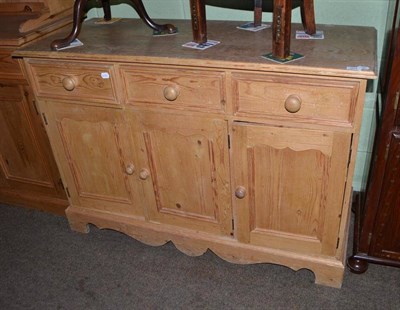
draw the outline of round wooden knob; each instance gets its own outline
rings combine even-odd
[[[127,175],[132,175],[134,173],[135,169],[134,165],[132,164],[128,164],[126,167],[125,171]]]
[[[75,86],[75,82],[73,78],[69,77],[65,77],[62,81],[63,86],[65,90],[70,91],[74,90],[76,85]]]
[[[301,99],[298,95],[292,95],[288,96],[285,102],[285,108],[288,112],[292,113],[295,113],[299,111],[301,107],[302,100]]]
[[[150,176],[150,172],[146,169],[141,169],[140,174],[139,172],[139,177],[141,180],[145,180]]]
[[[235,191],[235,196],[240,199],[243,199],[246,195],[246,191],[245,187],[241,186],[238,186]]]
[[[167,100],[172,101],[176,100],[178,98],[179,94],[179,89],[176,87],[172,86],[168,86],[164,88],[164,96]]]

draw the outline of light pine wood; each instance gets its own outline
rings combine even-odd
[[[236,28],[241,22],[207,21],[208,33],[210,38],[221,41],[218,45],[203,52],[187,48],[182,48],[182,44],[192,41],[191,24],[184,20],[176,20],[172,22],[179,28],[179,35],[170,36],[152,37],[147,26],[142,24],[141,20],[123,19],[110,25],[99,27],[94,18],[84,24],[85,30],[80,34],[79,38],[85,45],[76,49],[69,49],[59,52],[49,52],[49,45],[54,39],[59,38],[59,34],[18,51],[14,55],[26,55],[59,59],[61,54],[64,59],[81,60],[107,60],[111,62],[120,62],[139,63],[163,65],[192,66],[194,61],[203,68],[210,68],[247,70],[296,74],[312,74],[320,76],[352,77],[362,79],[371,79],[376,78],[376,29],[364,27],[335,26],[318,24],[318,30],[324,31],[325,40],[292,40],[291,49],[305,56],[303,59],[297,60],[286,65],[278,64],[260,57],[272,51],[270,39],[272,35],[270,28],[256,33],[250,33]],[[364,66],[368,68],[360,71],[347,69],[347,67]],[[294,24],[292,28],[292,37],[297,29],[302,29],[302,25]]]
[[[329,132],[292,129],[243,124],[233,124],[233,134],[232,141],[233,149],[234,185],[244,187],[247,193],[243,199],[234,199],[235,220],[237,224],[237,239],[242,242],[288,250],[326,255],[332,255],[336,252],[337,232],[340,221],[342,206],[341,200],[345,187],[343,181],[347,173],[347,164],[350,145],[350,135]]]
[[[140,159],[140,168],[150,171],[151,177],[145,179],[146,192],[145,197],[149,220],[208,232],[218,235],[231,235],[232,231],[232,214],[230,204],[229,159],[227,138],[228,128],[227,122],[221,119],[215,119],[203,117],[178,115],[169,115],[148,112],[144,113],[132,113],[130,122],[137,124],[140,135],[137,135],[143,150]]]
[[[174,68],[168,69],[163,69],[159,67],[127,66],[121,67],[127,103],[134,105],[139,105],[146,106],[150,104],[163,108],[168,107],[179,109],[224,112],[226,99],[225,96],[225,74],[223,71],[197,70],[186,70]],[[157,76],[153,75],[155,70],[158,72]]]
[[[76,105],[73,101],[69,103],[58,103],[51,101],[41,107],[48,121],[48,133],[55,149],[55,155],[64,177],[64,185],[67,189],[72,204],[113,213],[118,213],[136,216],[145,216],[141,201],[142,193],[142,187],[137,177],[138,164],[134,146],[130,145],[130,135],[132,131],[129,123],[124,120],[122,111]]]
[[[61,99],[69,99],[74,98],[79,101],[94,102],[103,102],[106,104],[119,104],[117,100],[115,86],[112,81],[115,74],[113,65],[108,64],[100,65],[102,64],[72,63],[55,61],[51,63],[41,61],[33,62],[31,67],[32,73],[36,77],[34,81],[38,97]]]
[[[318,79],[307,77],[291,77],[288,84],[288,76],[284,75],[264,75],[233,73],[234,87],[234,104],[236,112],[235,114],[239,116],[264,115],[268,117],[275,116],[288,118],[292,120],[297,118],[334,124],[338,126],[352,126],[354,120],[356,97],[358,93],[359,82],[355,81],[339,79]],[[293,112],[288,111],[288,99],[295,97],[298,105]]]
[[[172,241],[180,251],[192,256],[200,255],[209,249],[227,261],[238,263],[273,263],[287,266],[295,270],[306,268],[314,271],[316,283],[340,288],[343,278],[349,219],[351,190],[367,78],[376,76],[375,71],[357,72],[342,69],[357,50],[358,30],[347,27],[354,44],[346,59],[341,62],[334,51],[323,56],[331,60],[325,68],[321,66],[320,59],[299,65],[264,65],[257,56],[242,62],[235,57],[247,49],[246,41],[236,40],[222,60],[216,52],[191,52],[184,49],[172,56],[169,51],[176,49],[177,37],[161,38],[163,49],[158,49],[158,55],[152,55],[153,48],[159,48],[159,38],[139,36],[137,44],[133,43],[113,53],[93,41],[78,49],[57,53],[42,50],[42,42],[17,53],[24,58],[26,73],[33,86],[57,162],[72,203],[66,213],[72,229],[88,233],[88,224],[120,231],[147,244],[156,246]],[[363,47],[365,63],[373,64],[375,55],[373,39]],[[321,41],[320,50],[328,50],[332,41]],[[332,27],[331,36],[342,31],[342,27]],[[222,28],[233,24],[215,22]],[[365,38],[371,34],[370,29],[364,29]],[[119,28],[123,36],[124,21]]]
[[[95,223],[97,227],[111,229],[124,233],[146,244],[153,246],[159,246],[171,241],[176,245],[178,249],[189,255],[194,256],[200,255],[209,249],[214,253],[223,259],[229,262],[239,264],[264,263],[270,263],[284,265],[294,270],[308,269],[314,272],[315,276],[315,282],[319,284],[338,288],[342,285],[343,277],[343,265],[341,261],[325,256],[318,256],[280,250],[272,248],[256,246],[239,242],[232,238],[223,237],[168,225],[162,225],[152,222],[145,222],[136,219],[115,214],[106,214],[102,212],[75,207],[76,208],[68,208],[66,211],[71,228],[82,233],[89,233],[88,223]]]

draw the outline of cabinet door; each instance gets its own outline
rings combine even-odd
[[[273,127],[235,123],[233,127],[233,136],[232,141],[235,197],[233,198],[235,222],[237,227],[236,236],[242,242],[292,251],[329,255],[334,255],[337,247],[338,235],[348,164],[351,135],[326,131]]]
[[[135,147],[129,144],[133,140],[129,137],[131,130],[130,126],[124,121],[123,111],[115,109],[74,105],[70,103],[42,102],[41,107],[48,122],[47,129],[59,166],[73,206],[77,206],[109,212],[116,214],[135,215],[142,216],[140,183],[137,177],[135,152]]]
[[[3,179],[0,183],[1,187],[23,192],[23,196],[28,192],[46,195],[54,197],[58,196],[63,197],[62,192],[62,188],[58,188],[57,181],[57,170],[48,145],[46,142],[45,132],[40,132],[40,127],[33,117],[34,108],[30,106],[31,100],[28,99],[30,95],[27,89],[22,85],[6,84],[0,83],[0,131],[1,135],[0,144],[0,178]]]
[[[399,192],[400,186],[400,132],[392,133],[392,138],[388,154],[385,171],[384,180],[382,187],[381,195],[379,203],[379,212],[374,226],[376,230],[373,232],[372,249],[372,255],[395,260],[400,260],[400,196]]]
[[[227,124],[224,120],[190,116],[179,116],[158,113],[144,112],[132,115],[132,122],[140,127],[136,130],[141,134],[137,137],[145,147],[142,151],[142,167],[141,171],[143,182],[147,189],[146,194],[149,220],[221,235],[229,235],[232,231],[229,171],[228,140]]]

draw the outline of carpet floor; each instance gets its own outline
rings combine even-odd
[[[82,234],[71,231],[65,218],[38,211],[4,205],[0,205],[0,309],[174,309],[393,309],[400,310],[400,268],[389,267],[371,264],[367,272],[360,275],[353,274],[346,270],[343,287],[338,289],[315,285],[313,272],[306,270],[294,271],[285,267],[269,264],[240,265],[228,263],[209,251],[198,257],[189,257],[177,250],[171,243],[158,247],[151,247],[115,231],[98,229],[92,225],[90,234]]]

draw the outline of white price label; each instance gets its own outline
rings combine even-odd
[[[107,72],[102,72],[101,75],[102,78],[105,79],[109,79],[110,77],[109,73]]]

